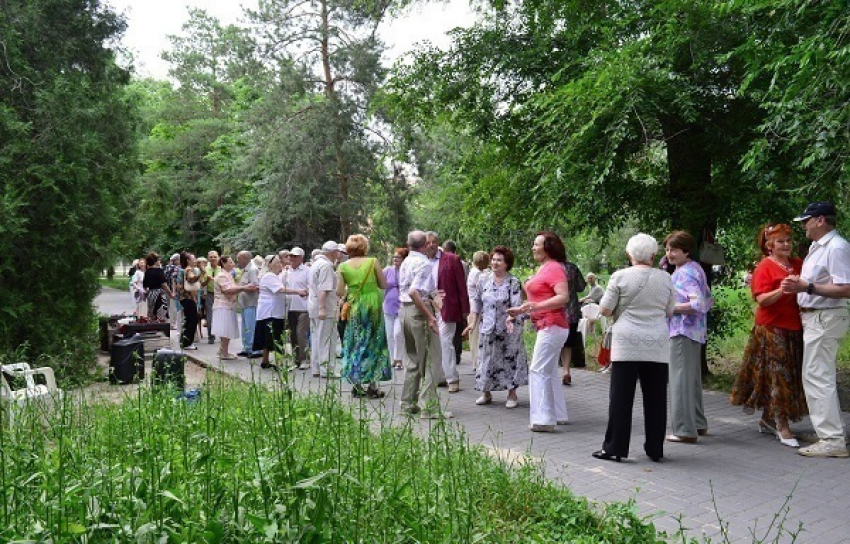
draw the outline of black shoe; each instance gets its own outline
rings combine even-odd
[[[662,461],[663,456],[655,456],[647,454],[647,455],[650,459],[651,460],[656,463],[661,463]]]
[[[599,450],[592,453],[592,457],[597,459],[621,462],[621,456],[615,455],[609,453],[604,450]]]
[[[369,388],[366,392],[366,396],[371,399],[377,399],[384,398],[386,394],[385,392],[379,389],[375,388]]]
[[[352,396],[356,398],[362,398],[366,397],[368,393],[360,387],[359,386],[355,386],[352,390]]]
[[[277,364],[271,363],[261,363],[261,365],[260,365],[262,369],[272,369],[277,370],[278,368]]]
[[[241,357],[247,357],[251,355],[251,352],[245,351],[244,350],[237,353],[237,355]]]
[[[263,356],[261,352],[249,352],[244,356],[251,359],[261,358]]]
[[[448,384],[446,380],[439,382],[437,385],[437,387],[443,388],[448,387]]]
[[[214,344],[215,342],[215,338],[212,336],[211,335],[208,339],[208,344]]]

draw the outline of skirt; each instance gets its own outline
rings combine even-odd
[[[807,413],[807,406],[802,383],[802,368],[803,336],[802,331],[795,331],[772,327],[756,325],[753,329],[747,346],[744,353],[742,364],[730,397],[731,404],[743,406],[745,412],[751,413],[758,409],[766,410],[772,419],[785,419],[792,422],[801,420]]]
[[[237,316],[235,310],[223,308],[213,309],[213,320],[211,334],[223,338],[233,339],[240,337],[240,329]]]
[[[271,351],[282,352],[285,340],[284,335],[284,319],[280,318],[267,318],[256,322],[254,334],[252,350],[255,351],[267,350]]]

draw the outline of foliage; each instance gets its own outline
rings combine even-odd
[[[639,517],[633,504],[611,504],[598,509],[544,478],[543,467],[530,461],[500,461],[468,443],[466,436],[444,423],[435,423],[423,439],[410,423],[394,427],[382,420],[371,420],[367,403],[343,409],[333,388],[322,396],[295,397],[286,386],[271,392],[257,386],[226,388],[217,385],[207,388],[197,404],[174,399],[170,391],[155,393],[143,390],[119,406],[66,405],[53,423],[42,429],[39,418],[24,418],[20,425],[0,434],[4,470],[0,476],[0,540],[37,540],[229,542],[516,542],[518,537],[528,542],[661,542],[664,535]]]
[[[123,219],[124,203],[122,196],[132,185],[132,172],[135,166],[135,113],[123,90],[129,75],[115,65],[114,51],[108,46],[122,34],[125,23],[97,0],[47,0],[40,2],[9,0],[0,11],[0,142],[0,250],[3,256],[0,262],[0,351],[11,351],[26,342],[30,359],[43,354],[66,357],[62,363],[81,372],[94,358],[85,340],[92,336],[93,304],[99,272],[112,264],[111,241]]]

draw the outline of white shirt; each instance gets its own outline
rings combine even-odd
[[[810,283],[821,284],[850,284],[850,244],[833,229],[817,241],[812,242],[807,256],[802,266],[801,277]],[[843,307],[847,305],[846,299],[833,299],[817,295],[809,295],[805,291],[797,294],[798,305],[802,308],[828,308]]]
[[[264,275],[259,284],[260,288],[257,310],[257,321],[272,318],[284,319],[285,315],[286,297],[283,293],[284,286],[277,275],[269,273]]]
[[[429,287],[431,275],[431,264],[428,258],[423,253],[416,251],[410,251],[408,256],[402,263],[400,267],[398,284],[399,288],[399,299],[401,303],[410,303],[413,301],[408,293],[418,278],[420,284],[425,283],[426,291],[417,287],[423,299],[428,300],[431,292],[433,289]]]
[[[338,304],[338,297],[336,294],[336,273],[332,262],[324,255],[318,255],[309,270],[308,287],[309,294],[308,299],[308,313],[310,318],[318,319],[319,315],[319,291],[327,291],[327,295],[325,303],[325,314],[326,318],[331,318],[335,316]]]
[[[298,289],[308,289],[309,285],[309,275],[310,269],[302,263],[297,269],[289,269],[286,273],[285,284],[286,288],[291,290]],[[301,312],[308,311],[308,304],[307,299],[299,295],[288,294],[289,311],[299,311]]]
[[[238,285],[243,286],[252,285],[260,285],[259,273],[253,262],[249,262],[249,263],[242,272]],[[238,294],[238,302],[241,307],[254,307],[258,305],[259,292],[251,291],[243,291]]]

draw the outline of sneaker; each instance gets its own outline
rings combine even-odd
[[[451,393],[455,393],[460,391],[459,381],[457,382],[449,383],[448,386],[448,392]]]
[[[183,347],[184,350],[197,350],[198,348],[195,344],[191,344],[191,345]]]
[[[208,338],[208,344],[214,344],[215,342],[214,336],[213,338],[212,336]]]
[[[803,456],[809,457],[830,458],[845,458],[850,457],[846,445],[839,445],[821,440],[810,446],[798,449],[798,453]]]

